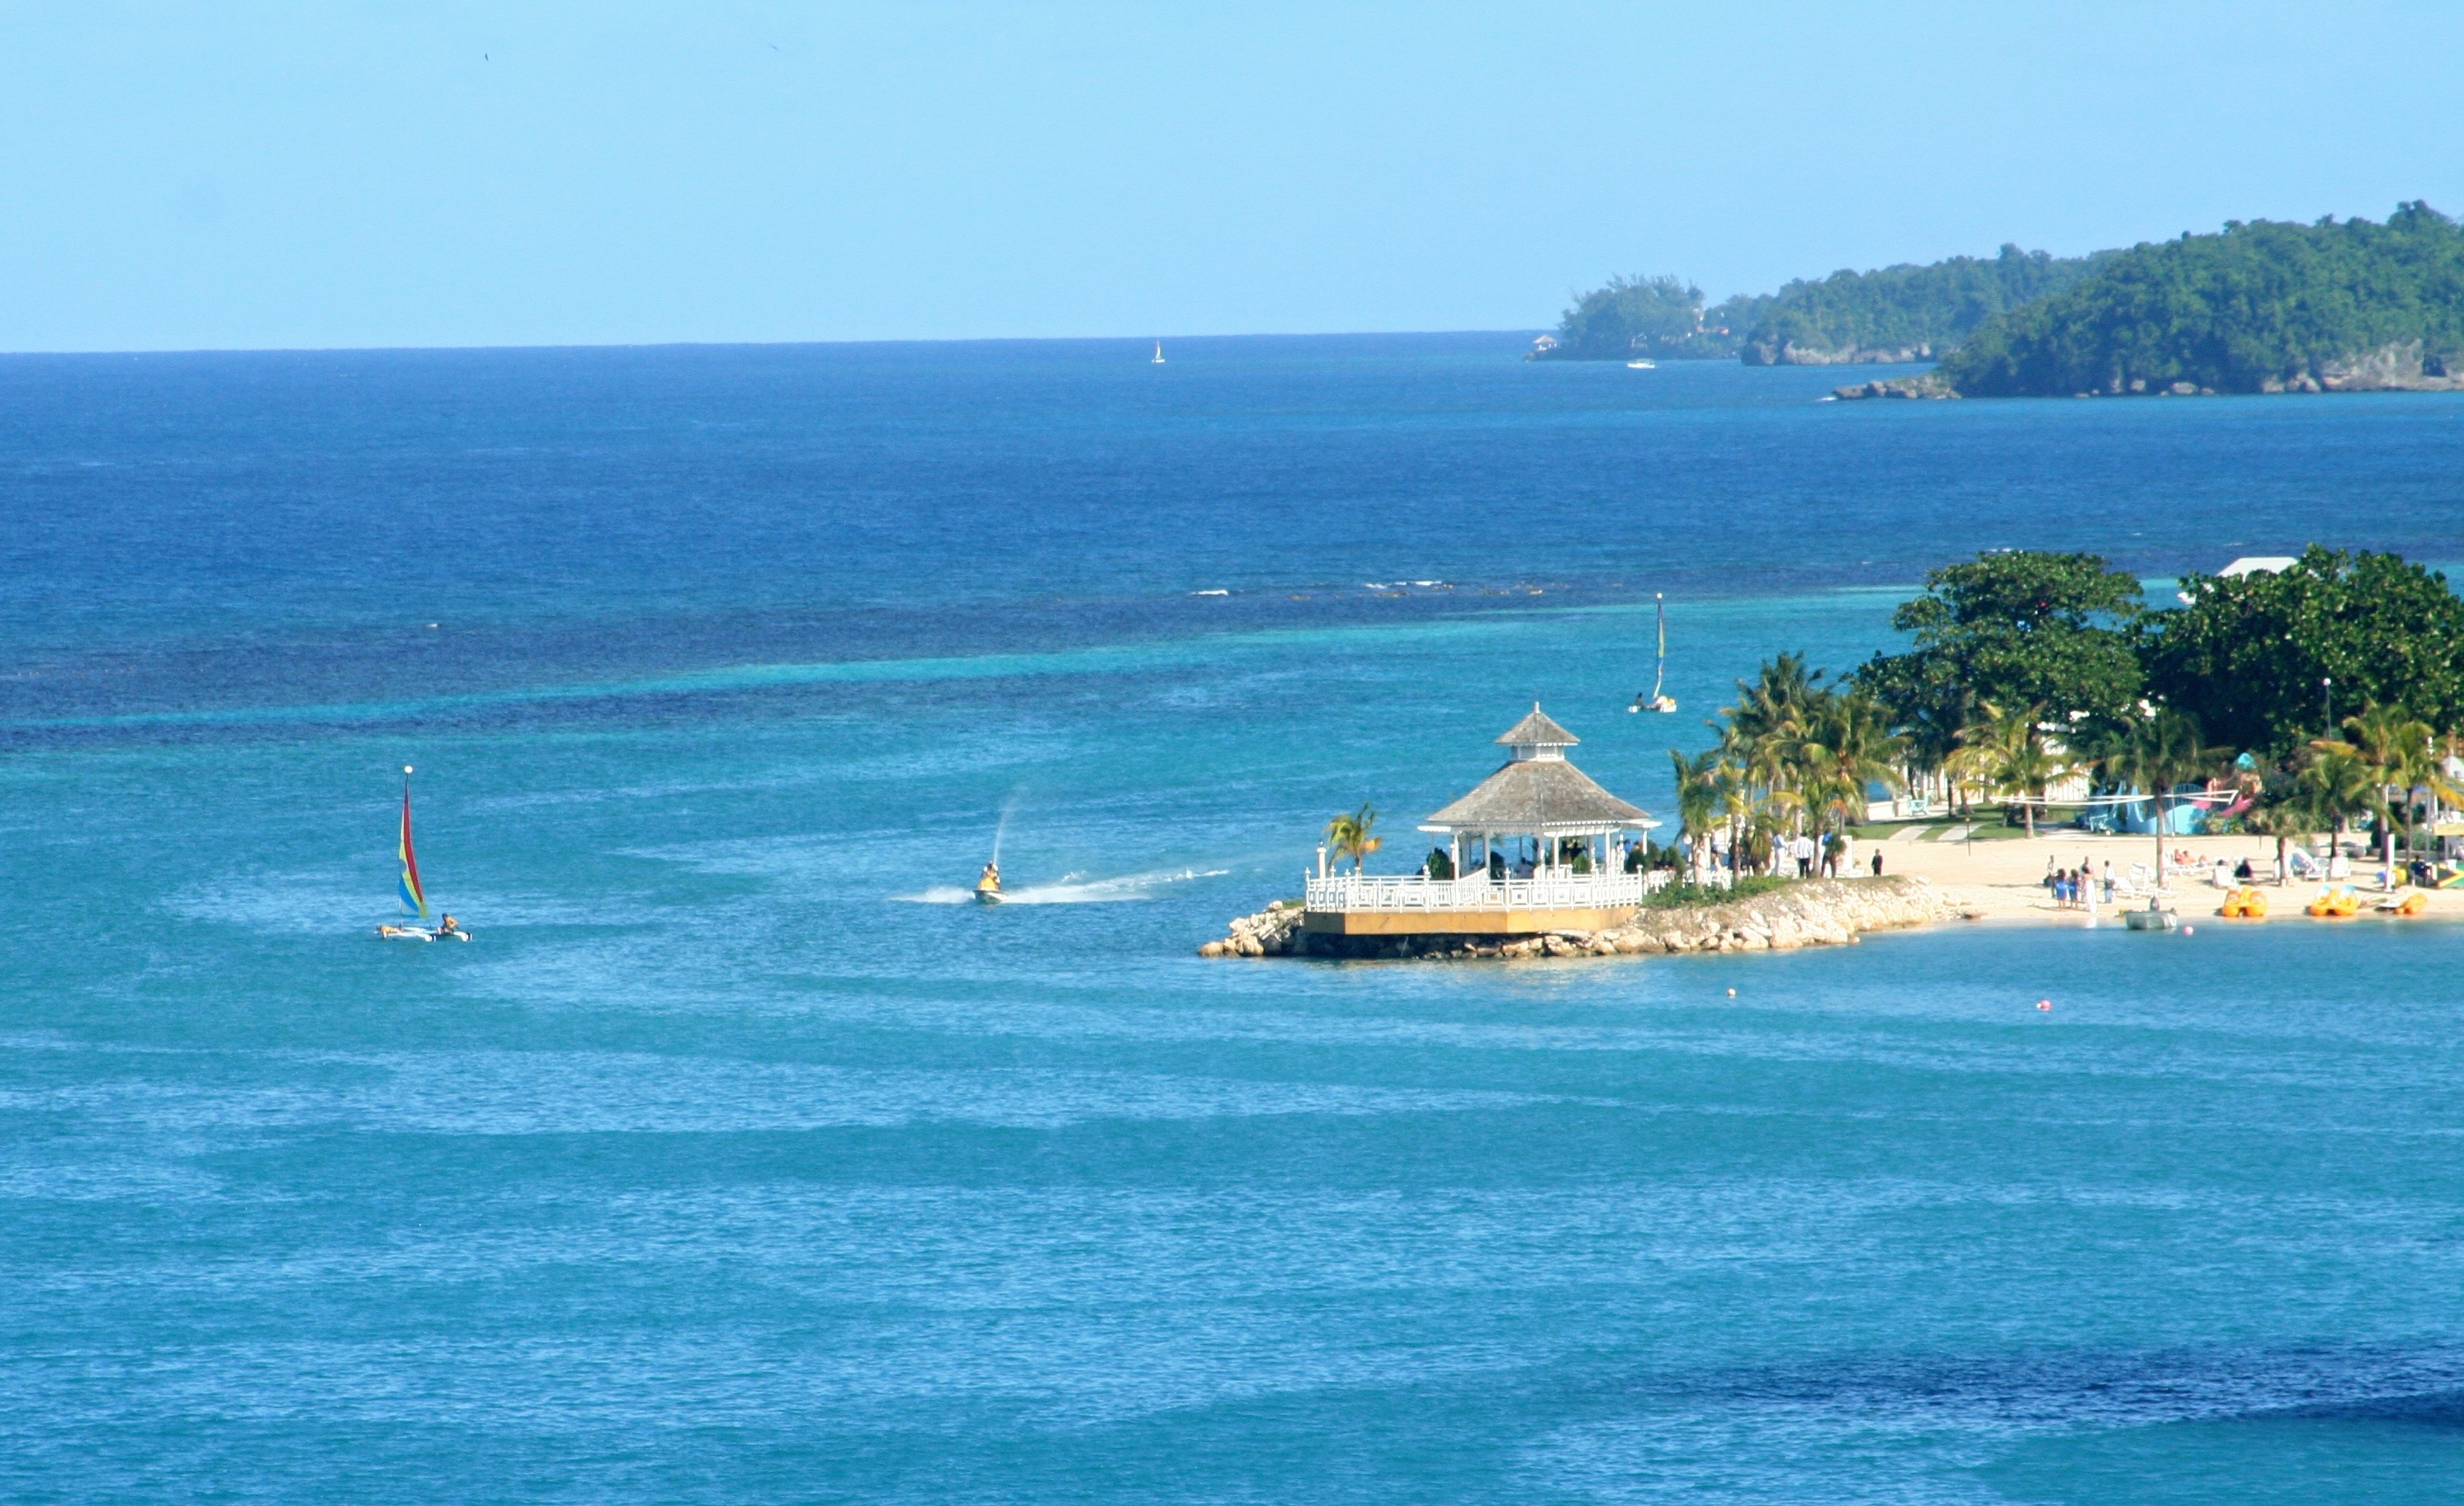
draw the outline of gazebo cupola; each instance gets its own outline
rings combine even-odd
[[[1531,711],[1505,733],[1494,740],[1509,749],[1509,762],[1564,761],[1566,749],[1578,743],[1579,739],[1545,714],[1536,701]]]

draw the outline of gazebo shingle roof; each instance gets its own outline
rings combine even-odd
[[[1561,760],[1523,760],[1506,764],[1470,792],[1428,818],[1424,825],[1473,831],[1536,831],[1558,827],[1651,824],[1648,813],[1614,796],[1572,765]],[[1543,716],[1537,720],[1563,733]],[[1533,720],[1528,717],[1517,732]]]
[[[1494,740],[1499,745],[1573,746],[1580,740],[1545,714],[1536,702],[1531,711],[1506,732]]]

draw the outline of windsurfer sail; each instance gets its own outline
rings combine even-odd
[[[410,787],[411,766],[404,766],[405,782],[401,813],[398,855],[401,866],[399,881],[399,898],[406,912],[426,919],[429,913],[419,875],[413,847]]]
[[[1628,709],[1630,712],[1652,711],[1671,714],[1678,709],[1676,699],[1663,693],[1666,644],[1664,596],[1655,592],[1658,636],[1657,658],[1654,685],[1647,697],[1639,695]]]

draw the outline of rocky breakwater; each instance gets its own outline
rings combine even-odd
[[[1343,958],[1507,959],[1791,949],[1802,947],[1855,944],[1862,932],[1904,928],[1981,915],[1972,906],[1919,878],[1809,881],[1738,900],[1640,909],[1629,923],[1617,928],[1512,937],[1451,934],[1387,937],[1324,935],[1304,930],[1299,904],[1286,901],[1232,922],[1227,936],[1200,947],[1200,956],[1309,956]]]

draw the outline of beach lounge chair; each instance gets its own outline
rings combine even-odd
[[[2414,917],[2423,913],[2429,906],[2429,897],[2425,892],[2408,885],[2394,889],[2375,903],[2371,907],[2376,912],[2405,917]]]

